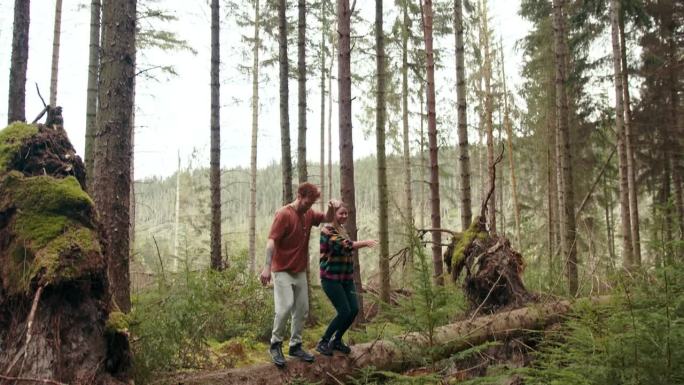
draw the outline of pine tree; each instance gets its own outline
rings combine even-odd
[[[428,136],[429,145],[430,171],[430,196],[431,224],[434,229],[439,229],[441,225],[439,183],[438,149],[437,140],[436,114],[435,101],[436,97],[435,88],[435,70],[432,33],[433,31],[433,13],[431,0],[424,0],[422,4],[424,36],[426,60],[427,84]],[[432,253],[435,282],[440,285],[444,283],[443,276],[443,272],[441,238],[441,232],[437,230],[432,232]]]
[[[376,85],[377,89],[376,102],[376,137],[377,159],[378,205],[378,225],[380,252],[379,259],[380,285],[380,300],[386,303],[390,303],[390,286],[388,217],[388,200],[387,169],[385,147],[386,105],[386,63],[383,24],[383,0],[375,0],[375,29],[376,51]]]
[[[14,7],[14,17],[12,47],[11,62],[9,81],[8,112],[8,124],[17,121],[26,121],[25,112],[25,89],[27,72],[28,56],[29,31],[30,17],[30,0],[15,0]]]
[[[136,0],[104,1],[102,9],[102,40],[97,119],[97,140],[94,153],[94,184],[92,189],[93,195],[102,225],[107,235],[108,245],[106,252],[108,260],[108,269],[113,297],[120,309],[125,312],[130,311],[129,242],[131,176],[132,130],[133,119],[136,46]]]
[[[57,104],[57,91],[58,77],[59,59],[62,12],[62,0],[56,0],[55,5],[55,13],[53,35],[53,42],[52,61],[51,70],[50,93],[50,106],[55,107]]]

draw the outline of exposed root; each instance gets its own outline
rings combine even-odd
[[[2,375],[0,375],[0,379],[8,381],[17,382],[24,382],[39,383],[55,385],[69,385],[67,384],[56,381],[48,379],[25,378],[19,377],[13,377]]]

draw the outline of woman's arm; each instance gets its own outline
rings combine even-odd
[[[366,247],[367,247],[371,248],[376,246],[378,242],[377,240],[369,239],[370,240],[355,241],[353,242],[353,246],[351,246],[355,249],[360,249]]]

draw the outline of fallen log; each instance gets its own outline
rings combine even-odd
[[[431,343],[440,346],[439,352],[444,357],[488,341],[500,340],[517,336],[531,330],[541,330],[546,326],[559,321],[571,308],[570,301],[554,301],[475,318],[443,326],[436,329],[431,341],[424,333],[410,333],[393,340],[380,340],[353,346],[351,354],[347,356],[339,355],[328,357],[317,355],[314,363],[310,364],[298,361],[289,360],[286,369],[279,369],[270,363],[235,369],[191,374],[163,382],[186,385],[222,385],[243,384],[266,385],[286,383],[298,379],[313,381],[326,384],[344,384],[348,377],[353,377],[358,369],[371,366],[379,370],[400,370],[409,367]],[[591,298],[594,303],[607,303],[608,297]]]

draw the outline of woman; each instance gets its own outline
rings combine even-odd
[[[348,216],[348,209],[341,201],[331,200],[328,207],[328,218],[333,217],[333,222],[324,226],[321,231],[320,242],[320,273],[321,285],[325,293],[331,301],[337,312],[336,316],[330,323],[326,331],[317,345],[316,350],[322,354],[330,356],[337,350],[347,355],[352,351],[341,339],[351,325],[359,310],[353,279],[353,250],[365,247],[373,247],[377,245],[377,240],[352,241],[349,236],[344,226]]]

